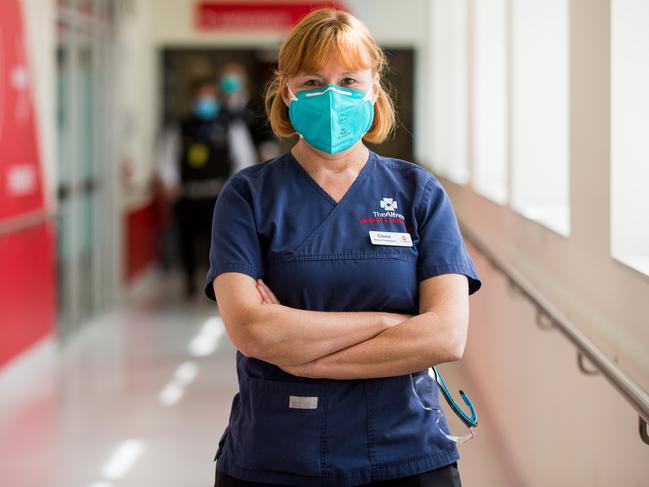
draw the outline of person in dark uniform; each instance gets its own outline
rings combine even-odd
[[[159,156],[159,172],[169,200],[173,202],[181,262],[184,273],[186,295],[190,297],[196,294],[195,275],[199,256],[206,255],[209,243],[212,213],[215,202],[221,188],[233,171],[228,117],[223,108],[215,82],[212,78],[204,78],[194,82],[191,112],[175,126],[169,128],[164,137]]]
[[[294,27],[280,48],[277,70],[266,94],[268,117],[278,137],[300,136],[290,151],[235,173],[223,188],[214,208],[209,270],[204,283],[205,294],[216,303],[229,337],[237,349],[236,366],[239,390],[232,399],[229,420],[216,449],[215,487],[239,487],[281,485],[325,487],[380,486],[460,487],[458,467],[459,451],[440,405],[437,384],[429,380],[430,367],[462,358],[468,329],[469,296],[481,288],[481,279],[465,246],[451,201],[440,181],[429,170],[411,162],[370,151],[363,142],[381,143],[395,126],[394,106],[381,81],[388,60],[366,27],[350,13],[330,9],[313,10]]]

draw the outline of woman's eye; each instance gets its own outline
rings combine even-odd
[[[306,86],[317,86],[319,83],[319,81],[314,79],[309,79],[311,80],[307,80],[304,84]]]
[[[357,81],[355,79],[351,78],[347,78],[343,79],[343,84],[346,85],[353,84]]]

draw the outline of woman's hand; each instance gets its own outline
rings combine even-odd
[[[387,320],[388,324],[388,328],[394,327],[413,317],[414,315],[395,313],[388,313]]]
[[[269,287],[264,283],[262,279],[256,279],[256,286],[260,296],[263,304],[281,304],[275,295]],[[308,364],[292,366],[278,366],[287,373],[298,376],[306,376]]]
[[[257,289],[261,297],[263,304],[281,304],[269,287],[264,283],[262,279],[257,279],[256,282]]]

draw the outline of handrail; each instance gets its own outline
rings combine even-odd
[[[649,394],[627,374],[622,370],[588,339],[589,338],[555,306],[538,291],[534,287],[527,279],[512,266],[496,255],[457,218],[464,238],[482,254],[489,259],[491,265],[505,275],[513,289],[526,297],[537,307],[537,321],[543,329],[548,329],[548,324],[541,326],[541,318],[544,314],[552,323],[551,327],[558,328],[573,344],[577,348],[578,360],[582,371],[583,363],[581,357],[585,356],[637,412],[639,416],[639,434],[643,442],[649,445],[649,435],[647,431],[647,424],[649,420]]]
[[[2,238],[6,235],[31,228],[52,220],[55,218],[55,213],[44,210],[37,210],[5,219],[0,221],[0,238]]]

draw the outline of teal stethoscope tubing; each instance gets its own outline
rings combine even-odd
[[[449,391],[441,375],[434,366],[429,369],[429,375],[431,369],[432,369],[436,383],[438,384],[444,397],[449,405],[464,424],[469,428],[478,426],[478,418],[477,413],[472,403],[467,395],[461,390],[459,392],[464,402],[470,408],[470,416],[465,413],[455,401]]]

